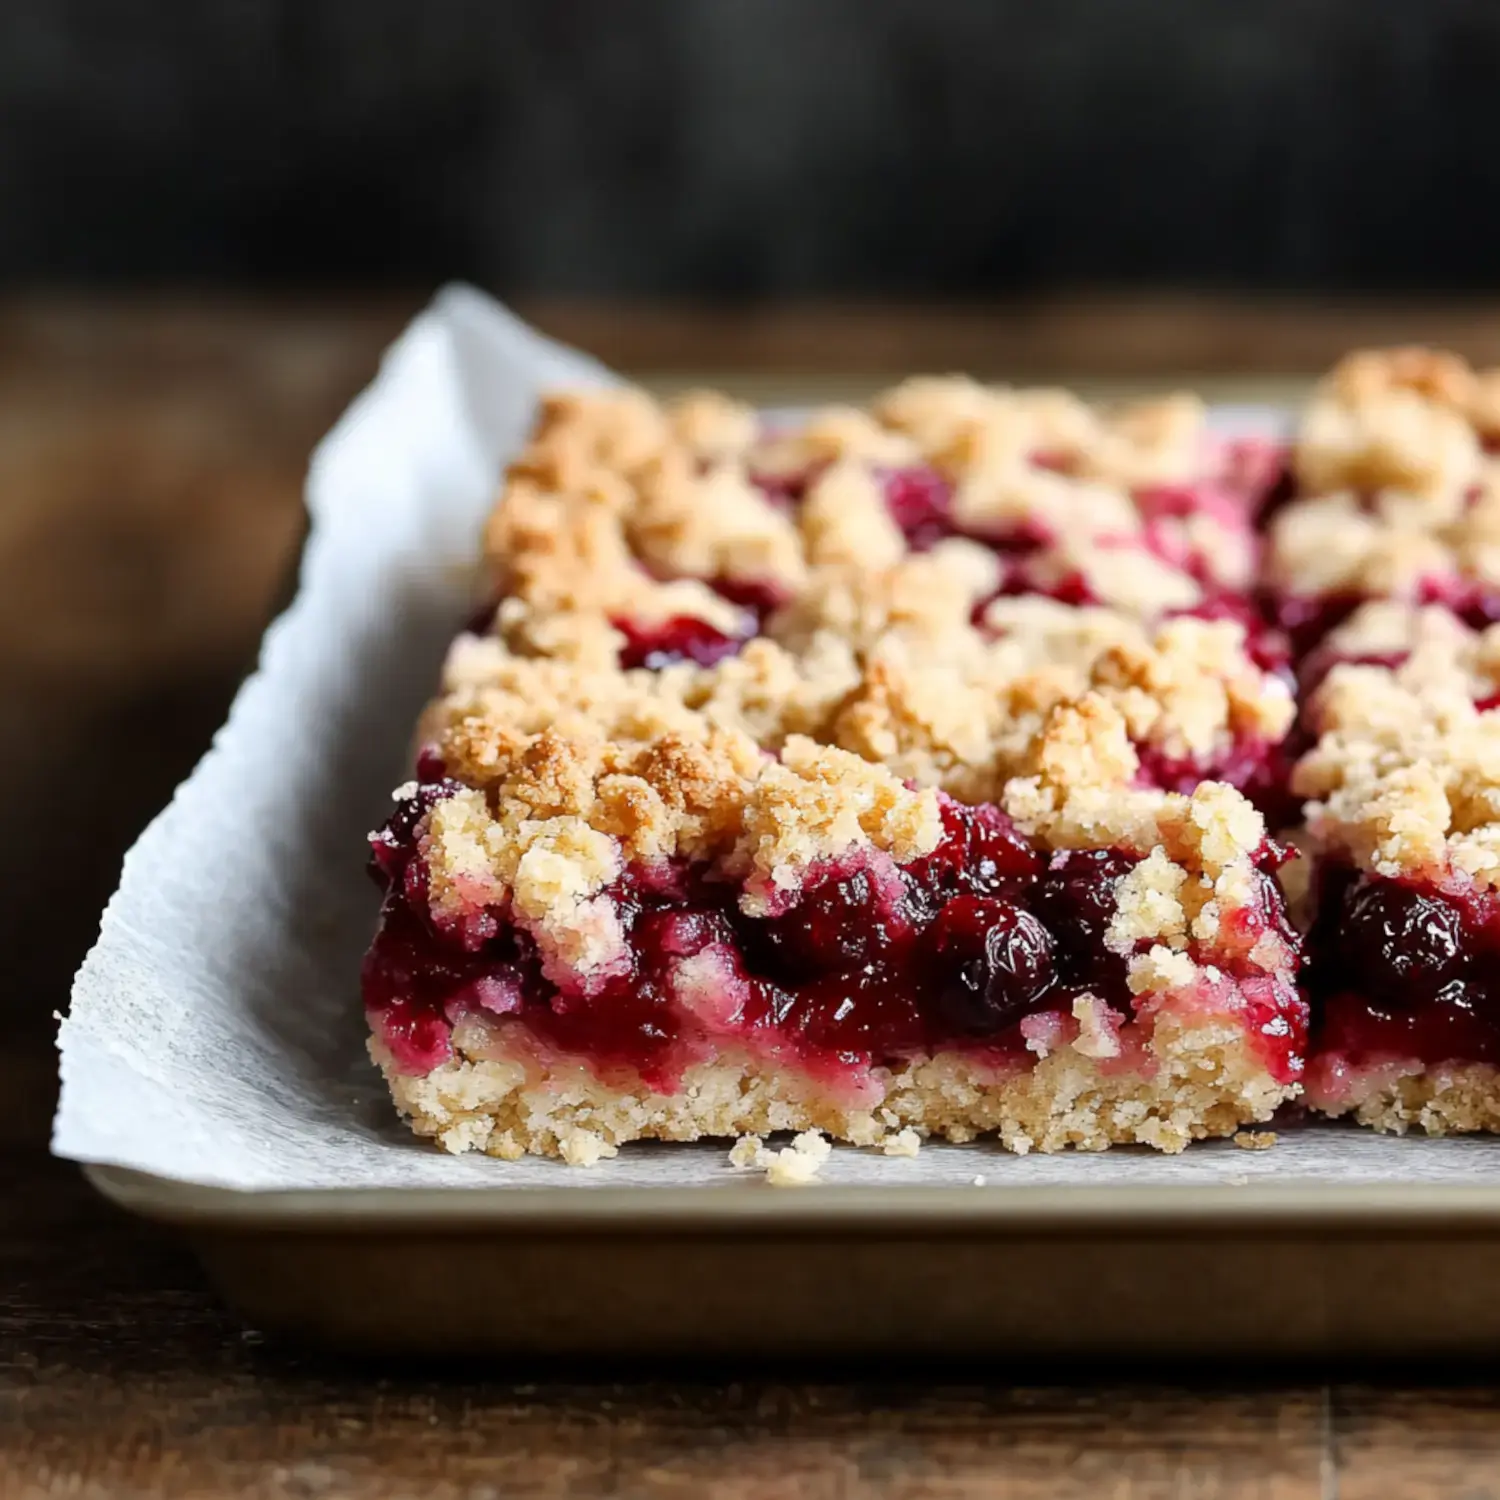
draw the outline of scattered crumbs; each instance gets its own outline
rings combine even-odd
[[[582,1130],[574,1130],[560,1136],[558,1149],[562,1159],[571,1167],[592,1167],[605,1157],[614,1157],[617,1153],[616,1149],[598,1136]]]
[[[832,1149],[830,1142],[816,1130],[809,1130],[796,1136],[790,1146],[774,1153],[763,1153],[759,1164],[764,1163],[767,1180],[772,1186],[791,1186],[812,1183],[831,1155]]]
[[[976,1187],[982,1187],[986,1184],[987,1178],[982,1174],[975,1176],[972,1180],[972,1185]]]
[[[392,800],[397,802],[404,801],[415,796],[420,788],[415,780],[409,780],[395,788],[392,793]]]
[[[1274,1131],[1251,1131],[1241,1130],[1232,1137],[1234,1145],[1241,1149],[1257,1151],[1269,1149],[1277,1143],[1278,1137]]]
[[[789,1147],[774,1151],[768,1150],[758,1136],[746,1136],[737,1141],[729,1154],[729,1162],[735,1167],[759,1169],[765,1171],[767,1182],[774,1186],[802,1185],[813,1182],[832,1153],[832,1144],[816,1130],[809,1130],[795,1137]]]
[[[892,1157],[902,1157],[913,1158],[917,1156],[921,1148],[921,1138],[913,1128],[907,1127],[885,1138],[881,1143],[881,1149],[884,1155]]]
[[[728,1159],[731,1165],[738,1168],[748,1168],[756,1166],[763,1151],[763,1143],[759,1136],[748,1135],[739,1139],[730,1150]]]

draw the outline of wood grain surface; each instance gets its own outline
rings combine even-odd
[[[476,1366],[440,1369],[344,1360],[271,1343],[214,1302],[191,1256],[172,1236],[109,1209],[70,1167],[47,1158],[44,1139],[55,1090],[51,1022],[116,876],[121,851],[202,751],[247,663],[300,535],[300,484],[310,446],[360,385],[416,298],[354,304],[26,302],[0,306],[0,763],[7,789],[0,1015],[0,1495],[62,1495],[839,1497],[1255,1496],[1265,1499],[1500,1496],[1500,1387],[1496,1371],[1199,1371],[1138,1369],[1029,1368],[802,1370]],[[712,321],[696,344],[684,327],[634,319],[630,345],[617,314],[570,310],[563,321],[574,338],[674,375],[724,363]],[[969,333],[943,344],[952,315],[903,314],[886,326],[871,312],[841,354],[854,385],[869,378],[871,349],[923,352],[927,366],[964,364]],[[1282,368],[1263,347],[1259,373],[1306,373],[1350,330],[1336,319],[1289,342]],[[1037,369],[1119,369],[1077,342],[1032,350]],[[1173,334],[1193,369],[1211,369],[1212,328]],[[836,376],[838,346],[819,348],[818,370]]]

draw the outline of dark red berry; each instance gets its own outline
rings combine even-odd
[[[1118,881],[1135,863],[1129,856],[1110,850],[1072,850],[1054,855],[1050,868],[1031,890],[1028,904],[1055,938],[1058,949],[1058,965],[1067,982],[1104,987],[1110,991],[1124,983],[1124,960],[1106,945],[1106,935],[1117,909],[1115,889]]]
[[[892,471],[884,479],[884,492],[888,512],[914,548],[922,550],[952,533],[951,517],[952,485],[933,469],[926,467],[914,467]]]
[[[740,639],[726,635],[704,621],[691,616],[675,616],[659,624],[647,625],[617,618],[611,622],[626,638],[619,657],[622,668],[643,668],[655,670],[688,661],[707,666],[734,654],[742,643]]]
[[[398,881],[410,863],[416,847],[416,830],[423,817],[438,803],[465,789],[459,781],[445,777],[420,782],[411,796],[400,802],[382,827],[370,836],[371,857],[367,869],[378,884],[387,887]]]
[[[813,887],[785,914],[758,925],[759,933],[780,970],[804,969],[816,973],[858,967],[909,934],[909,925],[877,895],[876,883],[868,871],[860,870],[841,878],[830,878]]]
[[[1040,873],[1042,859],[1015,828],[1009,817],[994,805],[985,804],[966,809],[967,819],[966,875],[973,890],[979,894],[994,894]]]
[[[945,904],[932,930],[933,955],[943,974],[941,997],[943,1008],[954,1024],[973,1034],[991,1034],[1021,1019],[1052,986],[1056,978],[1054,940],[1032,913],[1012,903],[991,898],[960,896]]]
[[[1013,894],[1039,874],[1044,863],[1003,811],[991,804],[966,805],[945,797],[940,800],[944,835],[934,852],[905,869],[919,903],[934,897],[938,901],[964,891],[982,895]]]
[[[416,780],[423,785],[443,781],[446,777],[446,767],[439,748],[434,744],[427,744],[418,753],[416,763]]]
[[[1346,898],[1340,946],[1345,961],[1353,965],[1365,990],[1399,1006],[1434,995],[1455,975],[1462,962],[1463,931],[1461,914],[1450,903],[1401,882],[1367,877],[1357,882]]]
[[[711,945],[732,943],[734,931],[724,916],[716,912],[667,910],[648,912],[635,923],[632,933],[632,943],[642,967],[664,968],[668,959],[695,956]]]

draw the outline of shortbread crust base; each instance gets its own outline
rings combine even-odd
[[[1140,1144],[1174,1154],[1196,1139],[1230,1136],[1246,1124],[1267,1120],[1298,1088],[1278,1083],[1266,1072],[1245,1032],[1221,1019],[1159,1017],[1152,1042],[1153,1076],[1081,1053],[1071,1043],[1028,1065],[1001,1069],[956,1050],[874,1072],[885,1093],[874,1105],[853,1104],[825,1085],[738,1051],[688,1068],[676,1093],[657,1093],[638,1080],[633,1087],[605,1084],[580,1060],[560,1059],[540,1068],[524,1039],[510,1052],[490,1046],[484,1059],[462,1058],[420,1076],[399,1073],[383,1043],[372,1038],[370,1053],[385,1074],[395,1102],[415,1131],[456,1154],[475,1149],[510,1161],[534,1153],[588,1166],[635,1139],[691,1141],[814,1129],[847,1143],[871,1147],[904,1129],[961,1143],[985,1134],[1016,1154]]]
[[[1405,1134],[1414,1129],[1433,1136],[1500,1131],[1500,1070],[1491,1064],[1463,1063],[1430,1066],[1414,1061],[1368,1067],[1340,1085],[1337,1097],[1327,1097],[1312,1089],[1308,1102],[1317,1112],[1332,1118],[1351,1116],[1357,1123],[1386,1133]]]

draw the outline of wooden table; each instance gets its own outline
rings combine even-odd
[[[51,1026],[129,841],[189,768],[222,716],[297,541],[300,480],[311,445],[372,371],[379,351],[418,300],[333,304],[18,302],[0,305],[0,760],[9,793],[4,846],[4,999],[0,1003],[0,1494],[840,1496],[1479,1496],[1500,1493],[1500,1385],[1458,1384],[1452,1372],[1294,1371],[1224,1371],[1215,1382],[1181,1370],[1032,1368],[831,1371],[381,1367],[272,1345],[216,1304],[191,1258],[173,1238],[112,1211],[43,1148],[54,1095]],[[1428,333],[1500,360],[1500,309],[1306,310],[1058,304],[1050,310],[878,313],[702,317],[547,307],[544,322],[668,383],[731,364],[747,388],[842,388],[912,364],[1035,374],[1203,371],[1234,380],[1312,370],[1347,342]],[[1123,363],[1119,339],[1136,329],[1136,364]]]

